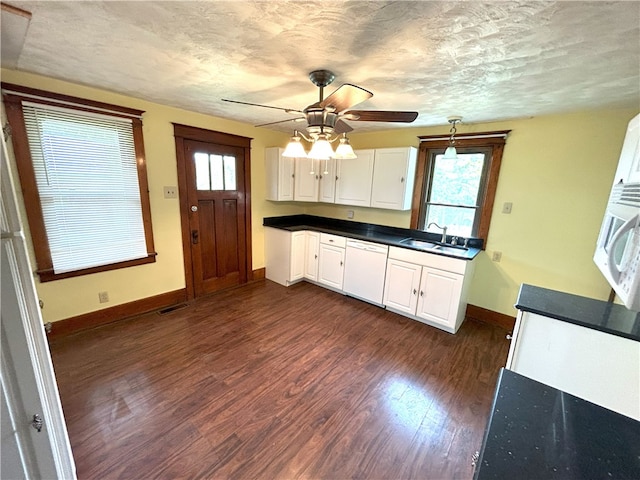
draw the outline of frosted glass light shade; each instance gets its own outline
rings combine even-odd
[[[282,154],[283,157],[302,158],[307,158],[307,154],[301,142],[301,138],[298,136],[293,136],[290,140]]]
[[[449,146],[445,151],[445,152],[442,158],[445,159],[449,159],[454,160],[458,159],[457,152],[454,146]]]
[[[348,138],[344,137],[340,139],[340,143],[336,149],[335,158],[340,159],[353,159],[358,158],[354,151],[349,142]]]
[[[309,158],[317,159],[322,160],[327,160],[334,156],[334,153],[329,141],[321,137],[315,140],[309,153]]]

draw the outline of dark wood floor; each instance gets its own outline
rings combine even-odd
[[[480,447],[499,369],[505,362],[509,344],[502,329],[467,320],[456,336],[304,282],[285,289],[267,280],[200,299],[188,307],[163,315],[154,313],[53,341],[51,349],[79,479],[195,478],[280,479],[427,479],[472,478],[471,455]]]

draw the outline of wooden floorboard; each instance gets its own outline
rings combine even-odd
[[[480,447],[498,372],[505,362],[509,345],[503,329],[469,319],[455,336],[368,304],[304,282],[287,288],[265,280],[202,298],[184,308],[162,315],[153,313],[52,340],[51,351],[79,479],[195,478],[230,479],[459,479],[472,478],[471,456]]]

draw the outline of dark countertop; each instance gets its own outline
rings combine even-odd
[[[508,370],[502,369],[498,381],[492,409],[474,478],[475,480],[498,479],[538,480],[543,479],[640,479],[640,422],[586,401]]]
[[[522,284],[515,307],[520,310],[535,313],[578,325],[634,340],[640,342],[640,313],[632,311],[621,305],[529,285]]]
[[[263,225],[270,227],[293,231],[308,230],[333,234],[351,238],[379,243],[391,246],[398,247],[466,260],[472,260],[480,253],[483,243],[482,239],[470,239],[468,249],[455,249],[454,254],[450,248],[446,253],[441,251],[425,249],[401,243],[403,239],[412,238],[437,243],[441,240],[441,235],[422,231],[328,218],[309,215],[293,215],[278,217],[267,217],[263,219]],[[453,236],[447,236],[449,244]]]

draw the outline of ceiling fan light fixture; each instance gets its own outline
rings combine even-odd
[[[344,133],[340,139],[339,144],[336,149],[335,158],[340,159],[353,159],[358,158],[350,144],[349,140]]]
[[[317,138],[313,141],[312,147],[308,155],[309,158],[321,160],[327,160],[334,156],[334,152],[328,139],[326,134],[319,134]]]
[[[294,136],[292,136],[283,153],[282,154],[283,157],[298,158],[307,158],[307,154],[301,142],[302,139],[299,135],[298,131],[294,131]]]
[[[449,143],[448,147],[446,149],[442,158],[449,160],[457,160],[458,158],[457,151],[455,147],[455,135],[457,131],[456,128],[456,123],[461,122],[462,118],[461,116],[450,116],[447,120],[451,125]]]

